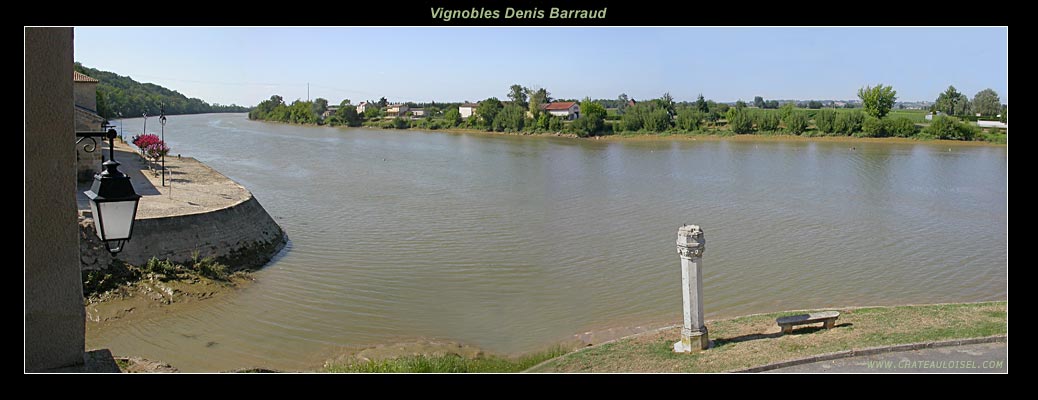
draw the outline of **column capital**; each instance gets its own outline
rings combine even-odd
[[[679,228],[677,242],[677,250],[680,257],[689,259],[697,257],[701,257],[705,249],[705,241],[702,229],[697,225],[684,225]]]

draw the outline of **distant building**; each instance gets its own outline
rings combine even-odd
[[[977,123],[978,127],[982,127],[1000,128],[1007,129],[1008,125],[999,121],[994,121],[978,120]]]
[[[409,111],[413,119],[417,119],[423,117],[427,115],[425,110],[422,108],[413,108],[409,110]]]
[[[359,114],[363,114],[367,108],[372,104],[370,103],[365,101],[360,103],[356,106],[357,113]]]
[[[579,118],[580,110],[579,104],[575,102],[553,102],[544,106],[543,110],[547,111],[549,114],[571,120],[574,119]]]
[[[475,114],[478,104],[474,103],[464,103],[459,106],[459,112],[462,118],[468,118]]]
[[[409,108],[406,104],[392,104],[388,106],[387,105],[386,114],[392,116],[402,116],[406,114]]]
[[[337,112],[340,107],[341,106],[335,105],[328,105],[326,109],[322,114],[322,119],[326,119]]]
[[[76,71],[73,72],[73,88],[75,124],[75,131],[101,131],[105,120],[102,116],[98,115],[96,101],[98,80]],[[91,181],[95,173],[100,172],[101,158],[100,140],[94,152],[86,152],[84,147],[94,146],[95,142],[87,139],[76,146],[77,158],[77,180],[82,181]]]
[[[929,113],[925,115],[924,119],[927,120],[931,120],[934,118],[935,114],[931,113]],[[944,112],[940,111],[936,111],[936,115],[939,116],[947,115]]]
[[[627,103],[627,106],[632,106],[636,105],[636,101],[633,99],[629,99]]]

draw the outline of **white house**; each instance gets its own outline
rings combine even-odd
[[[371,106],[371,103],[364,101],[363,101],[356,106],[356,110],[358,114],[363,114],[367,108],[367,107]]]
[[[427,116],[426,110],[422,108],[413,108],[409,110],[409,111],[413,119],[416,119]]]
[[[926,120],[931,120],[934,118],[934,114],[929,113],[924,116],[925,121]],[[937,111],[936,114],[937,116],[941,116],[946,115],[945,113],[941,111]]]
[[[580,110],[579,104],[575,102],[553,102],[543,107],[543,109],[553,116],[558,116],[570,120],[579,118]]]
[[[459,112],[462,118],[468,118],[475,114],[475,111],[479,104],[471,103],[465,103],[459,106]]]
[[[1008,125],[999,121],[994,121],[978,120],[976,124],[980,127],[1000,128],[1007,129]]]
[[[386,114],[392,116],[401,116],[406,114],[409,108],[406,104],[390,104],[386,110]]]

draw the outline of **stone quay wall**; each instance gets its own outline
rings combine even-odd
[[[129,264],[143,266],[150,258],[167,259],[179,263],[187,263],[196,255],[200,258],[211,256],[235,269],[255,269],[263,266],[284,247],[287,241],[285,233],[250,192],[245,200],[221,209],[198,213],[138,219],[135,222],[131,239],[125,245],[124,250],[113,257]],[[80,233],[81,265],[83,270],[107,269],[113,258],[96,235],[92,219],[80,216]]]

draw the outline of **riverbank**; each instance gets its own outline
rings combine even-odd
[[[720,372],[738,370],[796,358],[861,348],[958,339],[978,338],[1007,334],[1008,302],[986,302],[884,307],[841,308],[841,315],[833,329],[827,330],[817,327],[800,327],[791,334],[782,335],[774,318],[801,312],[768,313],[707,322],[712,343],[711,349],[690,354],[672,353],[673,344],[680,336],[680,326],[673,326],[624,338],[564,355],[532,368],[527,372]]]
[[[775,321],[776,317],[800,313],[792,312],[760,314],[707,322],[713,344],[711,349],[691,354],[677,354],[672,352],[673,343],[680,337],[680,327],[675,325],[657,329],[571,352],[567,352],[561,347],[513,358],[497,357],[480,354],[473,356],[458,352],[443,354],[411,355],[397,358],[365,361],[343,360],[328,363],[321,372],[650,372],[716,372],[733,371],[791,359],[862,348],[947,340],[989,337],[1007,334],[1007,302],[987,302],[883,307],[844,308],[834,329],[826,330],[819,327],[800,327],[791,334],[781,335]],[[528,369],[521,368],[538,359],[546,360]]]
[[[804,136],[788,134],[696,134],[674,133],[628,133],[581,137],[573,133],[553,132],[501,132],[487,131],[480,129],[458,128],[429,130],[417,128],[395,129],[382,129],[386,131],[414,131],[426,133],[432,133],[439,132],[451,134],[462,134],[492,136],[510,136],[556,138],[565,138],[577,140],[621,142],[686,141],[729,141],[736,142],[773,141],[777,142],[784,141],[857,144],[878,143],[921,144],[944,146],[973,146],[1002,147],[1008,144],[983,141],[970,141],[890,137],[871,138],[867,137],[841,136]],[[360,127],[367,129],[380,129],[376,127]],[[295,124],[306,126],[318,126],[311,124]],[[261,121],[279,123],[275,121]]]

